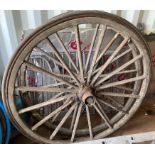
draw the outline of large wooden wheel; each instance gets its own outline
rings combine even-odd
[[[136,111],[142,102],[148,87],[150,76],[150,60],[148,55],[149,51],[148,47],[142,36],[135,27],[122,18],[104,12],[96,11],[76,11],[74,12],[69,12],[54,18],[46,24],[39,28],[26,39],[20,46],[15,53],[8,66],[3,81],[3,99],[11,119],[15,126],[26,136],[38,143],[68,143],[94,139],[102,138],[110,134],[125,124]],[[23,104],[17,104],[17,98],[21,100]]]

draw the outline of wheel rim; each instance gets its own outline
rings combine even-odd
[[[76,17],[73,12],[74,17],[66,22],[60,22],[57,26],[52,26],[52,22],[46,25],[46,29],[38,31],[34,37],[30,37],[30,41],[25,41],[25,46],[22,46],[12,60],[4,78],[8,82],[4,82],[3,97],[5,101],[8,111],[17,127],[29,137],[37,142],[46,143],[57,143],[79,141],[101,138],[108,135],[116,130],[124,124],[133,114],[137,109],[142,101],[147,89],[149,81],[149,61],[147,53],[147,48],[142,46],[142,39],[140,43],[137,35],[126,27],[113,20],[99,17],[100,14],[104,15],[104,13],[98,13],[98,17],[86,17],[78,17],[83,13],[79,13]],[[14,97],[15,93],[22,97],[24,93],[33,100],[32,96],[38,93],[32,93],[35,92],[43,92],[53,94],[48,98],[49,102],[44,100],[40,103],[35,101],[35,105],[23,105],[26,107],[17,107]],[[55,84],[58,86],[48,86],[43,83],[39,86],[34,84],[29,84],[26,79],[28,74],[33,72],[37,78],[36,72],[39,74],[47,74],[43,76],[47,81],[47,75],[52,77],[53,81],[47,84]],[[82,31],[89,27],[91,23],[91,30],[87,30],[88,33],[92,33],[91,42],[87,52],[81,52],[81,41]],[[64,29],[73,33],[74,39],[72,43],[77,43],[72,45],[74,55],[68,54],[68,49],[64,43],[62,33]],[[40,59],[44,58],[49,62],[64,69],[59,72],[50,69],[46,66],[40,65],[38,60],[31,57],[38,55]],[[22,119],[21,116],[28,112],[36,118],[38,122],[36,122],[29,124]],[[36,110],[47,106],[48,105],[53,106],[59,104],[55,109],[50,111],[44,115],[40,114],[42,109],[37,111]],[[38,131],[40,127],[44,126],[48,121],[48,136],[44,136]],[[62,53],[58,47],[58,42],[67,58],[62,57]],[[63,114],[59,113],[59,109],[65,109],[68,105],[68,109]],[[24,68],[23,76],[17,76]],[[84,123],[80,129],[78,129],[80,122]],[[92,121],[93,114],[97,115],[94,119],[96,121]],[[77,57],[75,64],[72,56]],[[54,55],[49,55],[49,51],[53,51]],[[54,120],[57,116],[57,123],[55,124]],[[114,86],[118,88],[108,89]],[[109,39],[108,43],[102,44]],[[107,38],[111,32],[112,36]],[[112,15],[106,14],[109,18]],[[62,126],[68,121],[65,127]],[[55,93],[58,97],[54,98]],[[57,81],[59,81],[59,88],[57,82]],[[54,35],[55,40],[52,39]],[[72,103],[74,100],[75,104]],[[121,62],[120,60],[125,60]]]

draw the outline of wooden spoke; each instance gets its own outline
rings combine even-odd
[[[42,86],[43,88],[47,88],[54,87],[63,86],[65,84],[62,82],[58,82],[60,83],[55,83],[47,85]]]
[[[122,42],[118,47],[112,54],[108,59],[103,65],[102,67],[98,72],[93,78],[91,82],[91,85],[93,85],[97,79],[103,72],[111,62],[118,53],[124,46],[127,42],[128,40],[128,38],[125,38]]]
[[[58,33],[55,33],[55,35],[58,41],[62,47],[65,53],[72,64],[77,73],[79,72],[79,71],[76,65],[70,55],[63,42],[60,37]]]
[[[30,106],[26,108],[24,108],[20,110],[19,109],[19,114],[20,114],[34,110],[38,109],[42,107],[56,103],[62,101],[66,99],[75,96],[72,94],[70,95],[68,95],[56,98],[53,99],[53,98],[47,101],[34,105]]]
[[[97,90],[101,90],[107,88],[116,86],[121,85],[128,83],[135,82],[136,81],[145,79],[146,76],[142,75],[144,76],[140,76],[138,77],[132,78],[125,80],[114,82],[107,84],[104,85],[97,88]]]
[[[97,35],[99,27],[99,24],[97,24],[94,32],[94,36],[93,36],[90,48],[88,54],[85,66],[85,71],[87,72],[88,67],[90,60],[90,59],[93,49]]]
[[[59,93],[52,97],[54,98],[51,99],[57,99],[55,98],[59,97],[64,94],[64,92],[60,92],[62,93]]]
[[[99,94],[107,96],[113,96],[127,98],[125,97],[130,98],[139,98],[140,96],[139,95],[129,94],[118,93],[108,92],[103,92],[99,93]]]
[[[110,107],[115,110],[119,112],[122,112],[126,114],[126,113],[122,108],[124,107],[118,107],[120,106],[110,103],[108,103],[104,101],[101,99],[99,99],[100,103],[101,103],[109,107]]]
[[[127,91],[134,92],[134,89],[129,88],[124,86],[114,86],[115,88],[120,89]]]
[[[108,127],[112,129],[113,128],[108,117],[104,111],[103,110],[98,101],[96,100],[95,104],[93,104],[93,106],[98,113],[108,126]]]
[[[53,123],[59,115],[61,112],[62,111],[59,112],[52,118],[51,123]],[[65,93],[60,93],[56,95],[53,97],[53,99],[58,97],[64,94]],[[69,98],[67,98],[66,102],[63,103],[65,103],[69,101]]]
[[[37,123],[32,127],[32,130],[35,130],[40,126],[51,118],[59,112],[66,108],[68,106],[72,103],[72,100],[69,100],[68,102],[68,100],[64,103],[66,104],[64,104],[48,115],[46,116]]]
[[[53,123],[57,118],[61,112],[62,111],[59,112],[52,118],[51,123]],[[54,96],[53,98],[56,98],[64,94],[64,92],[62,93],[60,93]],[[65,103],[64,101],[64,104],[69,101],[70,98],[69,97],[66,101]],[[69,86],[69,88],[70,88],[70,87]]]
[[[121,74],[134,73],[139,71],[135,69],[131,69],[133,70],[127,70],[121,71],[115,74],[117,74],[117,75]],[[102,74],[98,77],[104,77],[108,75],[109,74]],[[100,70],[98,69],[102,69],[100,68],[99,68],[92,73],[94,74]]]
[[[78,87],[73,84],[63,79],[63,78],[56,75],[44,69],[42,69],[42,68],[28,62],[25,62],[22,64],[26,66],[33,71],[41,73],[44,73],[50,77],[64,83],[72,87],[76,88]]]
[[[50,137],[50,140],[52,140],[55,136],[59,130],[65,122],[75,108],[75,106],[78,106],[75,104],[71,106],[71,107],[65,115],[58,125],[55,129]]]
[[[134,69],[130,70],[126,70],[118,72],[117,74],[121,74],[132,73],[138,72],[138,70]]]
[[[123,104],[122,104],[119,102],[114,98],[110,96],[106,96],[106,98],[110,99],[111,101],[115,103],[115,105],[117,105],[121,108],[123,108]],[[127,113],[127,112],[126,111],[126,113]]]
[[[80,104],[78,110],[75,121],[74,126],[72,131],[71,142],[75,141],[74,140],[74,139],[76,132],[79,120],[81,113],[82,108],[82,104]]]
[[[63,82],[57,82],[52,84],[41,86],[44,88],[56,87],[60,86],[58,87],[65,85]],[[68,88],[64,87],[67,89],[71,89],[73,87],[66,87]],[[73,80],[69,80],[71,82],[75,82]]]
[[[107,45],[103,50],[99,56],[96,61],[96,65],[97,64],[106,52],[111,46],[116,39],[118,37],[119,33],[116,33],[109,43]]]
[[[89,108],[86,104],[86,111],[88,124],[89,131],[90,137],[90,139],[93,139],[93,136],[92,129],[90,115]]]
[[[139,55],[129,61],[118,68],[110,73],[104,78],[98,81],[95,85],[96,86],[97,86],[102,83],[106,80],[108,79],[119,72],[120,71],[127,67],[139,59],[143,57],[142,53],[141,55]],[[101,75],[97,73],[96,75]],[[95,77],[94,79],[96,79]]]
[[[51,124],[52,123],[57,119],[61,112],[62,111],[58,112],[51,120]]]
[[[53,123],[57,118],[61,112],[60,110],[51,120],[51,123]],[[68,101],[69,103],[70,98],[66,98],[68,99],[63,103],[63,105],[67,103]]]
[[[112,61],[113,62],[119,59],[128,53],[131,52],[131,49],[129,49],[125,51],[121,54],[115,57]]]
[[[80,83],[76,76],[74,75],[68,66],[65,62],[60,54],[52,43],[48,37],[46,40],[47,41],[49,45],[52,49],[54,52],[54,53],[56,56],[65,67],[68,72],[71,76],[77,83],[79,86],[80,84]]]
[[[90,68],[88,74],[87,83],[91,82],[90,81],[91,76],[93,71],[94,66],[99,52],[102,41],[106,30],[106,26],[102,28],[98,41],[98,43],[97,43],[95,51],[93,56],[92,61],[90,65]]]
[[[63,78],[68,78],[70,81],[71,77],[69,75],[61,74],[53,72],[50,68],[50,70],[45,70],[51,73],[56,76]],[[42,67],[38,65],[38,66],[32,63],[29,64],[32,64],[38,67]],[[29,69],[28,65],[27,68]],[[43,70],[45,69],[43,68],[42,68]]]
[[[56,120],[59,115],[60,115],[61,111],[60,111],[51,119],[51,123],[52,123]],[[63,103],[63,105],[67,103],[68,101],[69,103],[70,98],[66,98],[68,99]]]
[[[51,60],[56,64],[59,66],[62,66],[60,67],[67,69],[63,66],[65,65],[63,65],[58,61],[51,55],[46,52],[42,49],[38,47],[35,47],[33,50],[37,52],[40,52],[41,53]]]
[[[82,53],[80,43],[80,34],[78,25],[76,25],[75,27],[74,25],[75,36],[77,48],[78,55],[79,65],[81,78],[84,80],[83,66]]]
[[[76,106],[75,110],[74,108],[74,113],[73,114],[71,123],[70,128],[72,131],[73,129],[73,128],[75,121],[77,113],[78,107],[80,106]]]
[[[49,87],[51,88],[43,86],[41,87],[42,86],[38,87],[34,87],[24,86],[19,86],[21,87],[17,87],[16,90],[21,91],[24,93],[25,92],[70,92],[75,93],[75,90],[73,89],[61,88]]]

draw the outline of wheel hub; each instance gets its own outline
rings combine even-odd
[[[94,97],[93,93],[92,88],[88,87],[89,86],[85,86],[79,90],[79,97],[82,101],[84,103],[87,105],[89,105],[93,103],[94,101]]]

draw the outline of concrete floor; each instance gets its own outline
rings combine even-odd
[[[152,75],[151,84],[148,93],[145,100],[143,102],[141,106],[134,116],[121,128],[115,132],[111,135],[109,136],[119,136],[123,135],[139,133],[143,132],[154,131],[155,129],[155,123],[152,122],[155,122],[155,85],[155,71],[153,71],[153,76]],[[15,144],[28,144],[33,143],[32,141],[28,139],[24,136],[20,134],[17,134],[19,135],[15,137],[10,140],[10,143]],[[155,41],[150,41],[149,43],[151,50],[151,56],[154,56],[155,54]],[[155,65],[153,65],[153,70],[154,70]]]

